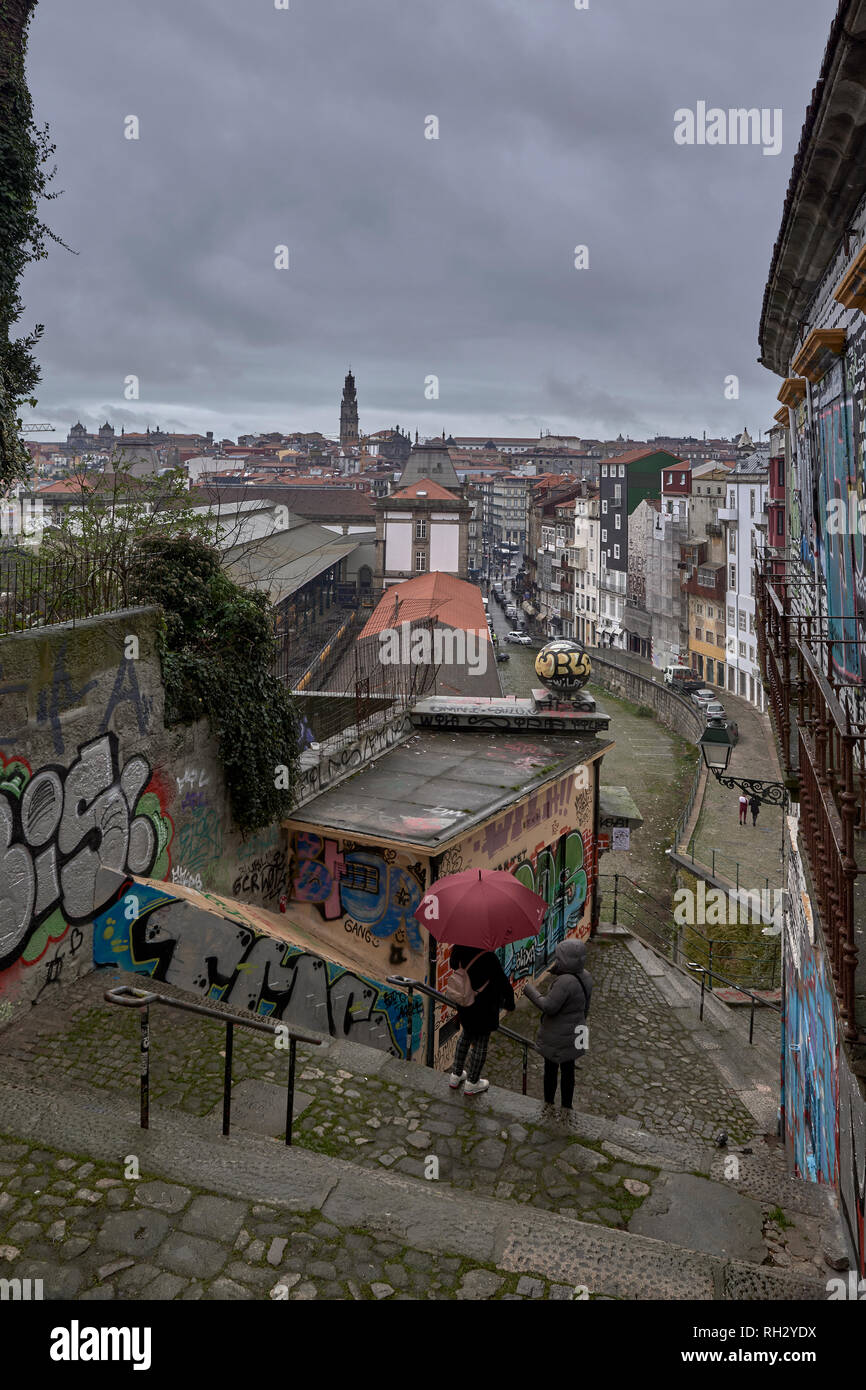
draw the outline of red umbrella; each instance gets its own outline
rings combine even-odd
[[[538,934],[547,910],[547,903],[507,871],[471,869],[439,879],[431,885],[414,914],[415,918],[438,940],[448,943],[475,946],[482,950],[491,950]]]

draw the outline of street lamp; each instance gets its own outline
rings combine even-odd
[[[724,775],[727,770],[734,744],[725,720],[713,719],[708,721],[703,735],[698,743],[706,766],[722,786],[740,790],[750,797],[756,797],[764,805],[787,807],[789,800],[798,799],[794,794],[794,789],[781,782],[767,782],[754,779],[739,778]]]

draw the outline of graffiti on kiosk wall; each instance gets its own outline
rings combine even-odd
[[[293,901],[316,904],[324,920],[343,918],[346,931],[375,947],[388,938],[392,938],[388,960],[388,966],[403,964],[406,960],[405,947],[419,953],[422,949],[421,930],[414,916],[425,888],[425,870],[420,863],[406,865],[399,863],[396,850],[356,845],[352,842],[341,842],[306,831],[294,833],[290,896]]]
[[[126,880],[112,905],[94,921],[94,964],[116,966],[119,970],[140,972],[193,993],[265,1016],[374,1046],[398,1056],[406,1055],[407,997],[346,968],[258,930],[255,909],[232,904],[208,892],[182,898],[161,887]],[[413,1049],[419,1042],[423,1010],[418,1000],[413,1013]]]
[[[0,885],[0,971],[18,962],[30,966],[43,957],[51,944],[64,938],[71,925],[87,923],[112,897],[101,869],[165,877],[169,871],[173,824],[151,784],[151,767],[139,753],[121,762],[116,734],[107,733],[81,744],[69,767],[46,763],[34,771],[25,758],[0,754]]]

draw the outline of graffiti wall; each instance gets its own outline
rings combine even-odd
[[[845,353],[810,391],[809,402],[797,408],[792,443],[794,475],[789,493],[792,543],[798,543],[803,561],[811,568],[817,568],[826,585],[830,635],[837,639],[832,649],[832,660],[838,679],[849,684],[862,681],[866,667],[866,644],[860,642],[866,622],[866,557],[858,507],[866,495],[866,469],[864,465],[864,433],[866,422],[861,404],[866,386],[866,323],[849,332]],[[828,516],[834,517],[834,527],[828,527]]]
[[[393,972],[426,978],[426,940],[414,916],[429,880],[428,861],[412,853],[402,854],[395,849],[335,837],[309,829],[293,829],[290,835],[289,905],[292,921],[314,933],[316,938],[339,949],[349,938],[379,979]]]
[[[436,861],[436,878],[473,867],[512,871],[518,879],[548,902],[548,911],[538,936],[511,944],[497,953],[519,996],[526,981],[547,971],[557,944],[566,937],[588,938],[591,927],[592,901],[596,877],[593,834],[595,786],[598,774],[598,762],[589,762],[509,808],[506,812],[465,836]],[[437,1008],[438,1048],[443,1066],[453,1051],[453,1015],[443,1007]],[[451,973],[447,949],[440,950],[437,968],[437,988],[443,990]]]
[[[832,980],[820,937],[816,934],[811,904],[796,843],[789,857],[789,904],[783,942],[783,976],[784,1002],[782,1042],[785,1139],[798,1176],[814,1181],[836,1184],[838,1171],[838,1046]]]
[[[96,965],[114,965],[118,970],[139,972],[199,996],[204,1001],[218,1001],[296,1026],[356,1041],[402,1057],[406,1049],[408,1018],[405,995],[375,982],[345,963],[326,959],[292,938],[291,922],[214,894],[113,875],[113,903],[94,920],[94,958]],[[413,1020],[413,1049],[421,1042],[422,1008],[417,1000]]]
[[[155,610],[139,611],[0,638],[0,1025],[11,1020],[18,1008],[41,999],[47,989],[93,969],[92,917],[111,905],[113,874],[137,875],[199,889],[215,889],[274,909],[286,887],[284,841],[278,829],[244,841],[231,823],[217,750],[206,723],[166,730]]]

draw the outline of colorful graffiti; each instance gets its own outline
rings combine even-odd
[[[789,909],[783,945],[784,979],[784,1008],[782,1038],[783,1080],[786,1140],[792,1154],[797,1175],[807,1179],[832,1184],[837,1180],[838,1048],[832,981],[819,938],[815,938],[809,898],[797,856],[792,855],[789,867]]]
[[[420,902],[425,886],[425,871],[420,863],[402,866],[395,850],[364,846],[356,848],[353,843],[344,842],[341,849],[335,840],[302,830],[293,836],[293,860],[290,895],[293,901],[316,904],[325,920],[346,918],[346,929],[371,939],[395,938],[397,950],[404,943],[413,951],[422,951],[421,931],[413,915]]]
[[[588,894],[588,880],[584,865],[584,843],[579,831],[570,831],[560,837],[556,844],[543,849],[533,858],[518,863],[513,870],[515,877],[548,902],[548,910],[538,937],[506,946],[499,954],[505,971],[515,981],[540,973],[545,969],[559,943],[579,926]]]
[[[94,963],[142,973],[212,1001],[217,1000],[254,1013],[383,1049],[397,1056],[406,1055],[407,1003],[405,995],[260,930],[256,912],[210,894],[186,893],[181,897],[153,884],[141,884],[129,879],[115,887],[115,902],[94,921]],[[418,1000],[413,1015],[413,1049],[420,1040],[423,1012]]]
[[[72,924],[85,924],[111,900],[113,889],[107,886],[104,869],[163,877],[169,873],[173,822],[164,812],[159,796],[150,788],[151,768],[144,756],[134,755],[121,764],[116,734],[108,733],[81,744],[71,765],[45,764],[35,772],[23,757],[0,757],[0,948],[0,969],[5,970],[18,961],[30,966],[40,959],[51,944],[62,939]]]
[[[861,1083],[850,1068],[844,1051],[840,1049],[839,1060],[839,1192],[841,1209],[856,1269],[860,1277],[866,1276],[866,1232],[864,1228],[864,1209],[866,1205],[866,1106]]]

